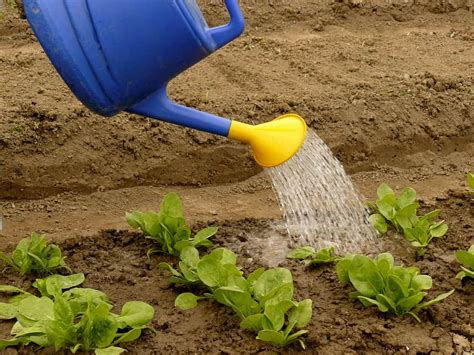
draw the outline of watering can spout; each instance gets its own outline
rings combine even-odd
[[[269,122],[253,126],[236,121],[232,121],[229,134],[229,138],[237,140],[248,144],[252,147],[255,160],[260,165],[268,168],[280,165],[292,158],[299,150],[305,141],[307,133],[307,127],[304,119],[295,114],[288,114],[277,118]]]
[[[256,162],[260,165],[268,168],[280,165],[289,160],[298,151],[305,141],[307,129],[304,119],[295,114],[288,114],[277,118],[269,122],[257,125],[251,125],[217,116],[177,104],[169,99],[166,92],[166,86],[146,100],[128,110],[129,112],[187,127],[227,137],[250,145]]]

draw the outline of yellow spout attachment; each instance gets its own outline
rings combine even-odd
[[[236,121],[232,121],[228,137],[251,145],[253,151],[254,157],[258,164],[264,167],[272,167],[280,165],[289,160],[300,148],[306,139],[307,129],[305,121],[299,116],[295,114],[287,114],[266,123],[254,126]]]

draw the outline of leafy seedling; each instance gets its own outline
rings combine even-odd
[[[469,192],[474,193],[474,174],[472,173],[468,173],[466,177],[467,181],[467,183],[471,191]]]
[[[72,352],[82,351],[86,352],[94,350],[96,354],[120,354],[126,350],[116,346],[121,343],[133,341],[140,337],[143,329],[147,328],[154,316],[154,311],[153,307],[143,302],[134,301],[125,303],[119,315],[111,312],[113,306],[103,292],[93,289],[76,287],[84,281],[83,273],[69,276],[53,275],[45,279],[37,279],[34,285],[42,295],[39,297],[17,288],[9,286],[0,286],[0,292],[15,294],[7,303],[0,303],[0,319],[16,320],[11,331],[12,338],[7,340],[0,340],[0,351],[12,346],[25,346],[31,344],[35,344],[41,347],[54,347],[56,351],[68,349]]]
[[[337,263],[336,269],[338,277],[341,283],[351,285],[356,290],[350,293],[350,298],[359,300],[366,307],[377,306],[380,312],[388,312],[398,315],[408,314],[414,317],[417,321],[421,321],[418,315],[419,311],[439,302],[450,296],[454,290],[444,293],[429,301],[422,302],[427,294],[426,291],[432,288],[432,280],[430,276],[426,275],[421,275],[419,269],[415,267],[411,267],[395,266],[393,256],[389,253],[383,253],[374,259],[360,255],[349,255]]]
[[[266,271],[262,268],[256,270],[246,278],[236,264],[237,258],[233,252],[224,248],[219,248],[200,258],[197,250],[188,247],[182,251],[179,267],[181,271],[176,270],[167,264],[161,266],[172,271],[171,283],[191,283],[203,285],[209,291],[200,296],[189,292],[181,294],[176,298],[175,305],[182,310],[186,310],[196,307],[201,299],[213,299],[217,302],[232,308],[241,320],[241,327],[255,331],[258,339],[268,342],[276,346],[284,346],[298,341],[304,349],[304,343],[301,338],[307,331],[301,329],[309,323],[312,315],[312,301],[308,299],[300,302],[293,301],[293,279],[290,271],[283,268],[270,269]],[[183,270],[182,265],[187,265]],[[191,269],[187,269],[191,264]]]
[[[407,239],[417,250],[417,255],[421,256],[425,254],[426,248],[433,239],[442,237],[448,232],[448,225],[443,221],[435,221],[441,212],[440,210],[434,210],[421,217],[417,216],[419,205],[416,199],[416,191],[410,187],[403,189],[398,198],[392,189],[386,184],[381,184],[377,191],[378,199],[375,204],[369,203],[369,207],[376,212],[369,217],[369,220],[380,234],[385,234],[391,225]]]
[[[335,253],[335,247],[323,248],[317,251],[313,247],[307,246],[305,247],[300,247],[293,250],[286,257],[290,259],[303,260],[307,264],[315,265],[319,265],[332,263],[340,260],[340,257],[334,255]]]
[[[380,233],[385,234],[388,230],[390,223],[397,231],[401,232],[404,228],[411,227],[415,221],[417,212],[419,205],[416,201],[416,193],[414,189],[410,188],[406,188],[401,192],[399,197],[397,197],[392,189],[386,184],[381,184],[377,190],[378,200],[373,204],[369,204],[369,207],[373,210],[379,212],[370,216],[369,220]]]
[[[438,216],[440,212],[439,210],[435,210],[417,220],[417,221],[412,227],[404,229],[404,233],[405,239],[411,243],[411,245],[415,247],[419,256],[423,256],[425,254],[426,248],[429,245],[433,238],[441,238],[447,233],[448,229],[448,225],[444,221],[434,222],[433,220]]]
[[[28,274],[33,273],[40,274],[51,273],[60,269],[65,269],[70,271],[65,262],[59,247],[53,244],[48,244],[42,235],[32,233],[30,237],[25,238],[20,241],[10,257],[0,251],[0,259],[8,265],[18,271],[22,276]]]
[[[462,272],[461,270],[456,276],[456,278],[461,280],[465,278],[466,277],[473,278],[474,280],[474,245],[470,245],[472,246],[468,249],[468,251],[461,250],[456,252],[456,258],[461,265]]]
[[[181,251],[188,246],[197,247],[209,247],[213,245],[209,239],[216,234],[218,229],[215,227],[209,227],[200,231],[192,238],[190,229],[186,224],[183,213],[182,201],[176,193],[169,193],[164,198],[161,204],[159,212],[135,212],[125,214],[130,227],[142,230],[147,238],[156,242],[158,246],[150,249],[148,255],[159,252],[170,255],[179,256]]]
[[[172,284],[178,284],[185,285],[196,284],[200,284],[200,280],[197,274],[197,265],[200,260],[199,251],[194,247],[188,246],[183,249],[180,254],[179,271],[174,268],[171,264],[167,263],[160,263],[159,266],[162,270],[163,269],[170,271],[172,275],[168,281]]]

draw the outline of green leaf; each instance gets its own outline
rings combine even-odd
[[[419,291],[424,290],[428,290],[432,288],[432,279],[430,276],[426,275],[415,275],[412,279],[410,287],[411,286],[416,292]]]
[[[84,328],[83,335],[85,351],[96,348],[105,348],[111,345],[117,334],[118,326],[117,320],[111,315],[107,304],[102,303],[94,307],[95,306],[89,308],[87,314],[88,319]]]
[[[232,307],[234,311],[238,314],[241,319],[243,319],[250,315],[255,313],[255,311],[259,309],[259,305],[252,297],[250,293],[237,287],[233,286],[226,287],[221,287],[215,290],[214,293],[215,299],[220,303]]]
[[[401,278],[396,275],[392,274],[390,274],[387,279],[387,288],[392,292],[395,294],[397,299],[404,297],[408,297],[409,295],[409,279],[408,281]]]
[[[285,346],[286,344],[286,337],[280,332],[272,330],[262,330],[258,332],[258,334],[257,339],[260,340],[271,343],[277,346]]]
[[[49,298],[45,297],[40,298],[32,296],[24,299],[19,303],[18,309],[18,313],[23,316],[30,320],[36,321],[49,320],[54,319],[54,305],[53,301]]]
[[[197,267],[197,273],[199,278],[206,286],[211,287],[216,287],[225,286],[227,281],[228,273],[224,266],[215,259],[206,255],[198,264]]]
[[[460,272],[456,275],[456,279],[460,279],[461,280],[465,277],[467,277],[474,278],[474,271],[468,270],[468,269],[461,266],[461,269],[464,270]]]
[[[131,342],[136,340],[140,337],[142,333],[142,329],[140,328],[133,328],[127,332],[122,334],[117,338],[116,339],[113,344],[117,344],[125,342]]]
[[[199,277],[198,277],[196,272],[189,267],[188,267],[186,263],[182,261],[180,261],[179,264],[180,269],[186,280],[186,281],[191,283],[199,281]]]
[[[0,260],[7,264],[7,265],[12,266],[13,262],[11,258],[6,255],[1,251],[0,252]]]
[[[396,314],[397,312],[397,307],[395,303],[391,298],[384,294],[380,294],[376,295],[376,300],[380,303],[384,305],[388,308],[388,312],[389,311]]]
[[[456,252],[456,258],[461,264],[470,269],[474,269],[474,252],[470,250],[473,249],[472,245],[469,251],[465,251],[461,250]]]
[[[287,258],[291,259],[295,259],[302,260],[310,258],[314,256],[316,252],[314,248],[310,246],[306,246],[304,247],[300,247],[293,250],[287,255]]]
[[[393,256],[389,253],[383,253],[379,255],[378,255],[375,261],[379,271],[384,278],[385,279],[387,278],[389,271],[393,268],[394,264],[394,260]]]
[[[101,349],[95,349],[95,354],[98,355],[119,355],[125,352],[126,352],[126,350],[119,347],[112,346],[110,347],[109,347]]]
[[[417,322],[421,323],[421,320],[418,316],[418,315],[413,312],[408,312],[407,314],[411,315]]]
[[[85,281],[85,277],[83,273],[66,276],[55,274],[43,279],[38,279],[33,283],[33,287],[37,288],[43,296],[52,296],[58,293],[62,293],[62,289],[63,290],[69,289],[81,285]]]
[[[276,268],[265,271],[256,281],[254,285],[254,291],[255,297],[259,300],[263,298],[269,294],[273,290],[284,285],[289,283],[293,284],[293,279],[290,271],[286,269],[282,268]]]
[[[208,239],[215,235],[217,233],[218,229],[217,227],[208,227],[206,228],[201,230],[194,236],[193,240],[196,245],[198,245]]]
[[[344,284],[348,284],[350,282],[349,273],[349,269],[351,265],[353,256],[346,256],[345,258],[339,261],[336,265],[336,271],[339,281]]]
[[[352,261],[349,271],[349,277],[351,282],[355,289],[365,296],[370,297],[374,296],[380,292],[384,285],[383,279],[378,271],[377,267],[374,261],[367,257],[363,256],[355,256]]]
[[[74,321],[74,316],[75,316],[71,307],[71,304],[67,302],[63,296],[61,295],[62,296],[57,296],[54,301],[54,316],[55,320],[62,322],[64,324],[68,324],[72,325]]]
[[[283,284],[273,289],[267,294],[263,297],[259,299],[260,305],[264,306],[272,304],[277,304],[283,301],[288,300],[292,300],[294,291],[293,282],[288,282],[290,283]]]
[[[175,306],[180,309],[183,310],[188,310],[196,307],[199,300],[203,298],[204,297],[199,297],[191,293],[182,293],[176,298],[175,302]]]
[[[143,327],[149,324],[152,320],[154,316],[154,308],[150,305],[144,302],[136,301],[132,301],[124,304],[121,311],[120,316],[116,319],[120,322],[122,322],[133,328]]]
[[[299,302],[296,307],[292,309],[289,315],[288,319],[290,324],[295,323],[296,328],[302,328],[306,326],[310,322],[312,315],[312,299],[306,299],[306,300]]]
[[[6,320],[15,319],[18,313],[18,310],[16,306],[11,304],[3,303],[0,302],[0,320]]]
[[[421,302],[426,295],[426,293],[422,292],[420,292],[414,295],[400,300],[397,305],[400,310],[400,314],[407,313],[412,310],[415,306]]]
[[[264,316],[263,314],[259,313],[260,314],[256,314],[250,315],[242,320],[239,326],[243,329],[251,329],[258,332],[258,331],[262,330],[262,319]]]
[[[377,196],[381,199],[388,195],[392,195],[395,196],[394,191],[385,183],[383,183],[378,187],[377,192]]]
[[[27,294],[29,293],[19,288],[13,286],[7,285],[0,285],[0,292],[5,293],[20,293]]]
[[[416,202],[415,204],[411,204],[404,207],[397,212],[395,219],[398,224],[404,229],[411,228],[413,225],[413,221],[417,218],[416,216],[417,210],[419,206]]]
[[[186,247],[181,251],[180,255],[180,259],[188,265],[194,267],[196,267],[200,260],[199,251],[194,247]]]
[[[218,248],[216,249],[215,249],[210,253],[208,257],[214,259],[223,265],[227,264],[236,265],[237,259],[237,257],[235,253],[228,249],[224,248]]]
[[[264,314],[267,321],[271,324],[270,329],[277,331],[280,331],[284,325],[285,321],[285,315],[288,310],[294,307],[294,302],[288,300],[284,300],[276,304],[270,304],[265,306]]]
[[[158,267],[161,269],[163,269],[171,272],[173,276],[180,277],[182,276],[179,272],[168,263],[162,262],[163,263],[159,263]]]
[[[251,272],[253,273],[250,273],[247,279],[249,286],[250,284],[253,288],[253,284],[257,281],[256,280],[260,278],[261,276],[265,271],[266,270],[262,267],[261,267]]]
[[[416,311],[429,307],[447,298],[455,292],[454,288],[453,290],[450,291],[442,294],[441,294],[434,299],[423,303],[419,305],[416,309]]]
[[[439,222],[442,223],[437,226],[430,228],[430,232],[431,236],[437,238],[442,237],[447,233],[448,229],[448,225],[445,223]]]
[[[78,342],[78,335],[75,330],[72,324],[66,324],[58,320],[51,320],[47,321],[43,321],[44,329],[43,329],[47,339],[47,346],[53,346],[58,351]]]
[[[386,312],[389,310],[387,306],[380,302],[371,298],[362,296],[359,296],[358,299],[362,302],[365,307],[369,307],[370,305],[374,305],[378,307],[378,309],[382,312]]]
[[[466,177],[467,181],[469,187],[474,190],[474,174],[470,173],[468,173]]]
[[[439,216],[441,212],[441,210],[437,209],[435,210],[430,212],[426,214],[419,219],[424,220],[431,222]]]
[[[64,292],[63,295],[64,298],[69,301],[74,301],[78,303],[85,304],[89,302],[93,304],[106,303],[110,303],[106,294],[98,290],[87,288],[73,288]]]
[[[294,333],[288,336],[286,343],[287,344],[288,344],[295,341],[295,340],[303,335],[308,333],[308,331],[306,330],[301,330],[299,331]],[[305,348],[304,341],[303,343],[301,339],[300,342],[300,343],[303,349],[305,349]]]
[[[369,217],[369,221],[372,225],[379,233],[383,235],[384,234],[388,231],[388,224],[386,223],[386,219],[380,214],[374,214]]]
[[[379,211],[385,218],[391,221],[393,221],[396,215],[396,207],[397,201],[395,196],[390,195],[386,195],[383,199],[377,201],[376,204]]]
[[[182,218],[183,216],[183,211],[182,202],[177,193],[168,193],[164,198],[160,206],[160,214],[176,218]]]
[[[22,339],[12,338],[14,339],[6,340],[0,339],[0,351],[2,351],[6,349],[7,347],[11,347],[19,345],[23,343]]]
[[[398,204],[400,208],[404,208],[406,206],[413,204],[416,200],[416,191],[409,187],[404,189],[403,189],[400,195],[399,199]]]

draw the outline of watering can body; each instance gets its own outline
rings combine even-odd
[[[126,110],[223,135],[228,134],[230,124],[228,120],[210,119],[190,110],[183,112],[166,97],[166,87],[169,81],[241,34],[244,29],[244,20],[236,0],[226,1],[232,19],[228,25],[209,29],[195,0],[24,0],[26,15],[44,49],[61,76],[80,100],[93,111],[104,116],[111,116]]]
[[[24,0],[24,6],[28,21],[42,46],[63,79],[78,98],[89,108],[100,115],[109,116],[125,111],[232,138],[254,145],[260,144],[265,137],[264,148],[260,149],[258,162],[265,166],[272,166],[287,159],[299,149],[306,134],[306,126],[299,116],[281,118],[276,131],[274,125],[270,128],[272,137],[268,134],[264,137],[262,127],[257,131],[254,127],[176,104],[167,97],[166,88],[170,80],[239,36],[244,31],[244,19],[237,0],[224,0],[230,16],[229,23],[213,28],[209,28],[195,0]],[[281,134],[296,128],[299,134],[292,134],[289,144],[271,152],[268,147],[281,146]]]

